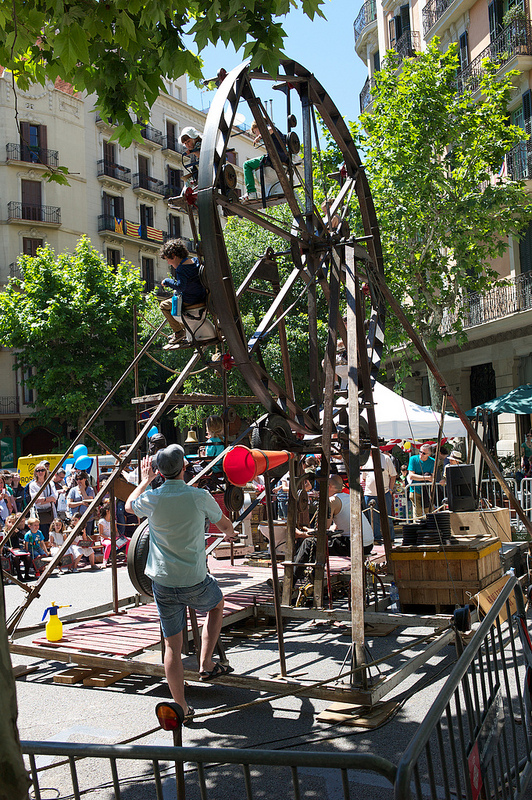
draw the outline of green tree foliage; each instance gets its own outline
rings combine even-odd
[[[143,283],[133,265],[122,261],[117,268],[109,267],[85,236],[79,242],[74,253],[56,256],[50,247],[41,248],[35,257],[21,256],[19,260],[23,279],[12,278],[0,296],[0,341],[1,345],[16,348],[18,368],[32,373],[26,383],[37,392],[36,416],[43,422],[56,418],[80,428],[133,359],[133,305],[141,308],[146,304],[142,294]],[[118,400],[131,394],[131,383]]]
[[[506,251],[508,234],[518,235],[532,217],[532,206],[523,183],[497,177],[506,154],[527,136],[517,126],[509,125],[507,112],[515,71],[498,78],[496,65],[485,60],[479,98],[467,91],[456,93],[457,49],[454,44],[443,54],[434,39],[425,52],[399,62],[393,51],[388,54],[383,70],[376,74],[371,113],[364,113],[353,130],[364,159],[381,231],[387,282],[431,351],[442,340],[441,325],[444,317],[451,317],[453,333],[463,340],[460,301],[468,293],[485,291],[497,276],[491,262]],[[395,319],[388,319],[387,345],[393,348],[405,337],[401,330],[393,329]],[[326,154],[334,161],[335,147],[330,143]],[[412,362],[407,356],[402,365]]]
[[[286,15],[292,7],[300,7],[312,20],[320,11],[321,0],[216,0],[209,2],[194,0],[73,0],[62,2],[51,0],[28,3],[23,0],[0,0],[0,64],[12,71],[20,87],[27,88],[30,83],[62,78],[79,90],[98,95],[98,111],[105,117],[120,122],[118,133],[121,143],[126,147],[138,133],[129,112],[145,120],[149,119],[149,110],[164,87],[162,77],[177,78],[185,73],[198,82],[201,78],[201,59],[191,48],[200,52],[209,43],[233,44],[237,50],[243,45],[245,57],[251,56],[253,66],[272,72],[276,70],[285,35],[278,18]]]

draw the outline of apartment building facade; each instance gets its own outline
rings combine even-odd
[[[360,95],[360,111],[371,111],[371,89],[387,50],[393,48],[401,58],[413,56],[437,36],[444,50],[453,42],[458,44],[459,60],[456,91],[477,91],[482,73],[482,60],[488,58],[498,64],[500,75],[510,70],[519,70],[508,111],[512,122],[530,133],[532,129],[532,32],[531,13],[526,0],[514,3],[504,0],[414,0],[409,3],[393,0],[366,0],[354,21],[355,51],[368,68],[368,76]],[[532,383],[532,225],[519,238],[510,237],[506,254],[492,265],[501,276],[501,282],[484,295],[471,295],[464,298],[460,312],[469,340],[464,347],[451,341],[439,346],[438,364],[463,407],[467,409],[525,383]],[[529,416],[499,415],[499,452],[518,453],[520,443],[532,424]],[[525,181],[532,192],[532,142],[527,140],[508,154],[504,168],[509,178]],[[424,364],[417,363],[406,394],[418,402],[429,404],[428,385]],[[453,321],[450,316],[444,323],[450,331]]]
[[[192,126],[202,133],[207,114],[187,105],[186,78],[165,82],[166,91],[161,94],[151,110],[150,121],[142,128],[142,140],[125,149],[111,139],[114,128],[96,114],[94,99],[74,92],[70,86],[60,83],[32,87],[27,91],[14,90],[10,73],[0,73],[0,155],[0,211],[0,291],[10,277],[19,275],[18,256],[23,253],[34,255],[39,247],[48,244],[58,253],[74,250],[80,236],[86,234],[110,265],[128,260],[139,270],[149,292],[167,275],[167,264],[157,256],[161,245],[167,238],[183,237],[193,250],[193,239],[188,213],[168,207],[168,198],[180,194],[184,182],[183,149],[178,138],[183,127]],[[35,399],[18,370],[13,370],[15,354],[10,349],[0,348],[0,466],[13,467],[21,454],[53,452],[55,438],[64,432],[59,423],[43,428],[33,420],[31,404]],[[244,188],[242,165],[246,159],[257,155],[245,125],[235,131],[234,150],[229,156],[236,168],[239,190]],[[49,168],[67,166],[69,187],[48,181],[44,177]],[[119,414],[124,423],[124,440],[133,435],[132,423]]]

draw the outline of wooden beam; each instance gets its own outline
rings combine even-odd
[[[264,679],[233,674],[220,677],[216,683],[235,688],[242,688],[258,692],[269,692],[273,694],[283,694],[288,693],[299,696],[326,700],[332,702],[356,703],[364,705],[372,705],[371,692],[353,690],[343,687],[317,686],[319,687],[307,686],[296,681],[277,679]],[[57,648],[32,645],[14,644],[9,647],[12,653],[60,662],[76,664],[103,669],[126,670],[132,674],[147,675],[154,677],[166,678],[163,664],[142,661],[142,657],[131,659],[97,655]],[[184,669],[184,679],[188,682],[199,682],[198,671]]]
[[[184,395],[177,393],[171,396],[170,403],[189,405],[206,405],[210,404],[217,405],[223,405],[223,395],[206,394],[202,395],[194,393]],[[241,405],[260,404],[260,401],[254,396],[229,396],[226,401],[231,405]],[[135,405],[140,404],[160,403],[164,396],[161,392],[156,394],[148,395],[132,398],[131,403]]]

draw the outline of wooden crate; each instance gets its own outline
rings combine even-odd
[[[472,537],[481,536],[497,537],[502,541],[512,541],[511,535],[510,516],[509,509],[505,508],[487,509],[486,510],[469,512],[449,512],[451,531],[452,535],[460,538],[464,537],[468,538]]]
[[[443,606],[452,606],[469,602],[468,594],[473,595],[499,578],[502,573],[499,548],[501,543],[497,537],[473,539],[466,546],[462,543],[448,546],[443,550],[437,546],[419,547],[396,547],[390,556],[402,606],[421,605],[435,606],[437,611]]]

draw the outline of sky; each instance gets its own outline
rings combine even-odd
[[[316,18],[313,22],[299,10],[291,11],[281,22],[287,34],[284,47],[285,53],[313,73],[323,86],[346,120],[353,121],[359,116],[359,95],[367,76],[367,69],[355,53],[354,46],[353,23],[362,6],[363,0],[354,3],[350,0],[325,0],[322,9],[327,19]],[[242,53],[238,54],[222,45],[206,47],[201,54],[205,62],[204,73],[206,77],[214,77],[222,65],[228,72],[243,61]],[[201,91],[189,85],[188,90],[188,104],[206,111],[214,95],[212,91]],[[272,97],[279,98],[279,111],[274,104],[274,122],[284,107],[279,92],[271,92]],[[246,105],[246,122],[249,126],[252,119]]]

